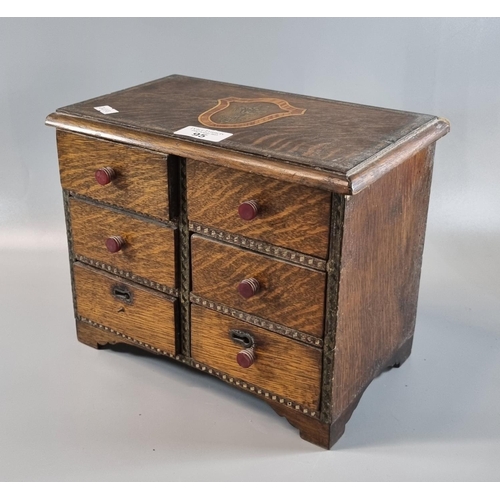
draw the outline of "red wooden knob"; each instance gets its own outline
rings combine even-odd
[[[110,183],[116,176],[116,173],[114,169],[110,167],[107,167],[99,169],[95,172],[95,178],[97,182],[101,185],[106,185]]]
[[[251,201],[246,201],[240,204],[238,208],[238,212],[241,219],[246,220],[251,220],[255,218],[258,214],[259,210],[259,206],[255,200],[249,200]]]
[[[255,354],[254,349],[253,347],[242,350],[238,353],[236,357],[237,363],[243,368],[249,368],[254,363],[255,359]]]
[[[118,236],[112,236],[108,238],[107,238],[105,242],[107,248],[110,253],[115,253],[121,250],[125,243],[124,239],[122,237]]]
[[[248,299],[258,293],[260,289],[260,285],[257,279],[253,278],[243,279],[239,284],[237,289],[239,293],[243,298]]]

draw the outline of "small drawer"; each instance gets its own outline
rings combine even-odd
[[[169,218],[167,160],[166,156],[116,143],[65,132],[57,131],[57,138],[61,183],[63,188],[91,198],[165,220]]]
[[[125,280],[113,277],[104,272],[92,269],[77,262],[73,267],[77,308],[77,315],[129,336],[134,339],[170,353],[175,354],[175,319],[176,299],[160,292],[153,291]]]
[[[323,336],[324,304],[326,277],[324,272],[309,269],[271,257],[265,256],[227,244],[216,242],[202,236],[192,235],[192,267],[193,293],[207,299],[212,300],[300,331],[319,337]]]
[[[297,184],[284,182],[261,176],[188,159],[187,164],[188,216],[190,221],[232,233],[238,234],[310,255],[326,260],[328,253],[331,194],[325,191]]]
[[[199,306],[193,305],[191,311],[191,351],[193,359],[249,383],[314,409],[319,406],[321,375],[321,350],[303,344]],[[250,357],[254,362],[245,368],[239,364],[238,355],[249,347],[248,340],[253,344],[253,352]]]
[[[77,257],[82,256],[133,274],[137,279],[142,278],[172,288],[176,288],[175,255],[174,230],[160,223],[140,217],[128,215],[115,210],[70,197],[69,202],[70,214],[73,238],[73,251]]]

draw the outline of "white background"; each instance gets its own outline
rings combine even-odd
[[[499,480],[500,446],[500,183],[500,19],[216,19],[0,19],[0,480],[411,480]],[[166,360],[108,350],[95,351],[76,342],[54,130],[44,126],[45,116],[59,107],[175,73],[321,97],[444,116],[451,121],[451,131],[437,146],[414,349],[405,366],[381,375],[367,390],[338,444],[329,453],[299,439],[297,432],[262,402]]]

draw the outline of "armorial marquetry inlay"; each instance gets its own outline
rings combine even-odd
[[[284,99],[270,98],[245,98],[230,97],[218,99],[218,104],[201,114],[198,118],[199,122],[205,126],[217,128],[244,128],[258,125],[281,118],[293,116],[302,115],[306,112],[306,109],[294,107]]]

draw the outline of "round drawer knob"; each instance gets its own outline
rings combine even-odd
[[[255,355],[254,348],[252,347],[240,351],[237,355],[236,358],[238,364],[243,368],[249,368],[254,363],[255,359]]]
[[[115,253],[121,250],[125,243],[124,239],[122,237],[118,236],[112,236],[108,238],[107,238],[105,242],[107,248],[110,253]]]
[[[257,279],[253,278],[249,278],[241,281],[238,286],[238,292],[243,298],[248,299],[258,293],[260,289],[260,285]]]
[[[97,182],[101,185],[106,185],[112,182],[112,180],[116,178],[116,173],[114,169],[110,167],[106,167],[104,168],[98,169],[95,173],[95,178]]]
[[[246,220],[251,220],[255,218],[258,214],[259,210],[259,206],[255,200],[249,200],[251,201],[246,201],[240,204],[238,208],[238,213],[241,219]]]

